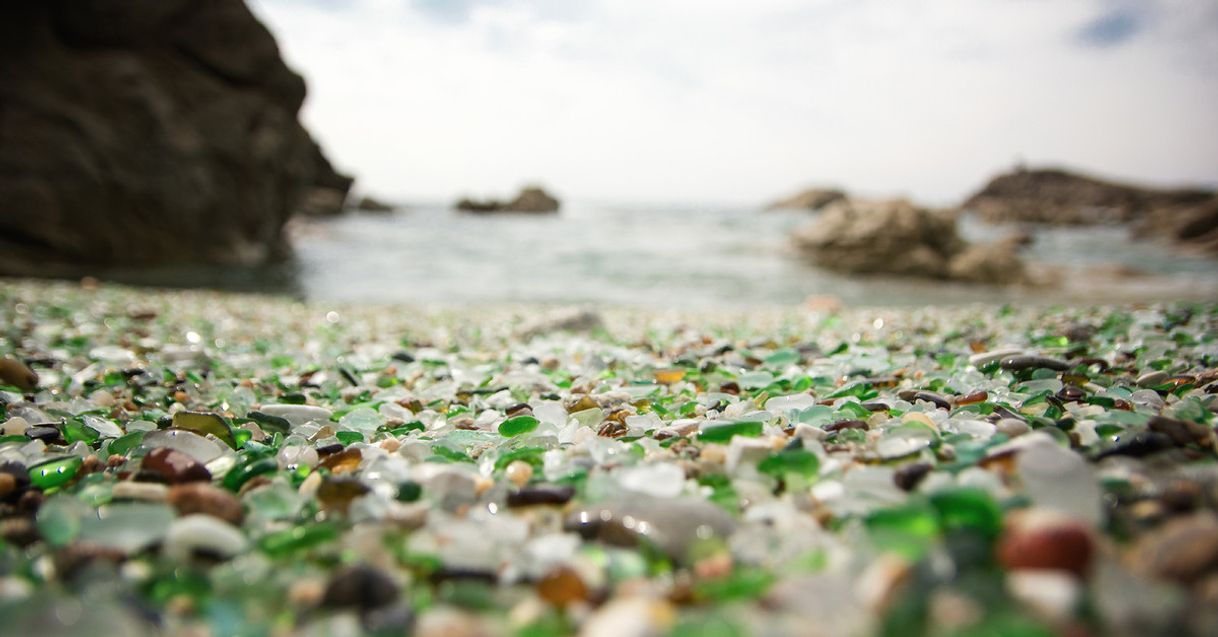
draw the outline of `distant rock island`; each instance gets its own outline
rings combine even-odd
[[[1134,232],[1146,236],[1157,236],[1174,241],[1187,248],[1194,249],[1218,258],[1218,195],[1196,204],[1174,208],[1162,208],[1152,210],[1134,223]]]
[[[371,196],[365,195],[357,200],[354,206],[355,209],[364,212],[391,212],[395,210],[395,206]]]
[[[532,213],[557,212],[561,204],[555,197],[539,186],[525,186],[513,201],[485,200],[472,200],[467,198],[458,201],[456,207],[459,211],[483,213],[498,212],[527,212]]]
[[[1020,167],[996,177],[954,209],[937,211],[922,208],[904,200],[880,201],[859,200],[838,189],[812,188],[769,205],[766,209],[820,210],[819,217],[794,231],[794,244],[821,267],[839,272],[857,274],[880,274],[990,284],[1034,283],[1018,251],[1035,240],[1027,226],[1044,225],[1128,224],[1136,237],[1162,237],[1185,247],[1218,257],[1218,196],[1212,191],[1201,189],[1155,189],[1108,181],[1057,168],[1027,169]],[[963,212],[971,212],[987,223],[1025,226],[1004,240],[984,245],[970,245],[958,236],[956,217]]]
[[[1199,205],[1214,197],[1214,192],[1197,189],[1155,189],[1103,180],[1057,168],[1033,169],[1016,168],[993,179],[964,202],[961,207],[974,212],[982,219],[994,223],[1017,222],[1065,225],[1080,225],[1131,222],[1158,210],[1190,208]]]
[[[782,210],[787,209],[818,210],[832,203],[846,199],[847,195],[843,190],[832,188],[810,188],[783,199],[771,203],[766,206],[764,210]]]
[[[1137,237],[1160,237],[1212,255],[1218,255],[1218,194],[1211,190],[1189,188],[1183,189],[1157,189],[1104,180],[1056,168],[1036,169],[1017,169],[997,176],[962,204],[960,209],[974,211],[981,219],[993,223],[1010,223],[1066,225],[1087,225],[1117,223],[1130,223]]]
[[[13,2],[0,5],[0,216],[0,273],[54,275],[75,267],[185,263],[258,264],[285,253],[284,224],[307,199],[317,212],[341,210],[352,179],[336,172],[296,117],[306,93],[305,82],[282,62],[275,40],[241,0],[161,0],[157,2],[80,1],[76,2]]]
[[[558,199],[548,193],[542,188],[538,186],[529,186],[522,189],[515,199],[506,202],[497,200],[474,200],[467,198],[462,198],[455,204],[455,208],[460,211],[476,213],[553,213],[559,211],[561,204]]]

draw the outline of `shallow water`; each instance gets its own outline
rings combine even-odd
[[[817,268],[790,247],[791,230],[815,217],[802,211],[762,212],[754,208],[694,206],[617,206],[574,203],[555,215],[469,215],[438,206],[420,206],[387,214],[354,213],[337,219],[298,222],[293,229],[296,260],[288,265],[254,271],[178,270],[130,273],[125,278],[153,284],[192,285],[287,293],[318,301],[465,304],[479,302],[601,303],[650,307],[717,307],[743,304],[791,305],[815,295],[831,295],[850,305],[951,304],[1002,300],[1095,301],[1206,296],[1218,289],[1218,261],[1188,256],[1162,244],[1131,241],[1125,228],[1042,229],[1027,254],[1030,262],[1065,266],[1067,288],[1055,291],[1018,291],[874,277],[845,277]],[[1100,281],[1077,270],[1095,265],[1121,265],[1164,276],[1147,282]],[[990,240],[1010,231],[965,218],[960,232],[972,240]]]
[[[792,249],[789,238],[793,229],[815,217],[801,211],[763,212],[748,208],[591,206],[570,204],[557,216],[481,216],[456,213],[441,207],[424,207],[388,215],[360,214],[313,224],[296,237],[301,287],[306,297],[325,300],[446,302],[509,301],[598,302],[651,306],[680,305],[796,304],[812,295],[832,295],[851,305],[950,303],[1010,299],[1012,293],[988,288],[877,278],[849,278],[817,268]],[[1218,262],[1185,256],[1159,244],[1130,241],[1125,228],[1043,229],[1028,252],[1029,260],[1077,268],[1100,264],[1126,265],[1169,276],[1178,286],[1218,279]],[[966,219],[960,231],[971,239],[988,240],[1010,231]]]

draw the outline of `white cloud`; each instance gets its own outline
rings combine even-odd
[[[541,181],[565,196],[618,201],[762,201],[807,183],[836,183],[867,194],[910,194],[932,202],[952,201],[1019,157],[1156,182],[1214,182],[1218,177],[1218,44],[1218,3],[1208,0],[1145,0],[1136,13],[1105,0],[757,0],[746,2],[666,0],[586,2],[461,1],[459,10],[435,12],[444,3],[396,0],[253,0],[253,6],[275,33],[290,63],[310,81],[304,118],[340,166],[357,174],[364,190],[402,199],[449,199],[460,193],[507,195],[524,181]]]

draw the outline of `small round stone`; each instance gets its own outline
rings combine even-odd
[[[533,474],[533,468],[529,463],[519,460],[515,460],[508,465],[505,470],[505,476],[518,488],[523,488],[529,481]]]
[[[164,540],[162,550],[169,559],[177,561],[187,561],[195,557],[228,559],[243,551],[248,543],[241,530],[213,516],[201,514],[183,516],[171,523]]]
[[[327,585],[321,601],[322,607],[335,608],[354,608],[365,610],[377,608],[393,603],[399,596],[399,588],[395,581],[382,571],[369,565],[360,564],[341,569],[332,575]]]
[[[17,489],[17,482],[15,477],[8,473],[0,473],[0,500],[4,500]]]
[[[412,634],[416,618],[414,609],[406,600],[397,603],[368,610],[361,615],[361,625],[368,634],[379,635],[405,635]]]
[[[565,504],[575,495],[575,489],[568,485],[538,485],[520,489],[511,493],[507,497],[507,503],[509,507],[527,506],[544,504],[557,505]]]
[[[39,380],[38,375],[21,361],[11,357],[2,357],[0,361],[0,384],[11,385],[25,392],[30,392],[37,388]]]
[[[1151,417],[1147,423],[1150,430],[1167,435],[1176,445],[1186,445],[1192,443],[1204,444],[1212,435],[1211,427],[1188,421],[1175,419],[1157,415]]]
[[[1159,578],[1186,583],[1197,581],[1206,575],[1218,571],[1218,516],[1209,511],[1174,519],[1148,533],[1138,544],[1134,553],[1135,561],[1141,571],[1150,573]]]
[[[1064,371],[1070,368],[1069,364],[1063,360],[1043,356],[1021,355],[1017,355],[1003,358],[1000,362],[1000,366],[1004,369],[1013,371],[1017,371],[1029,369],[1044,368],[1056,371]]]
[[[206,467],[184,452],[167,447],[159,447],[149,452],[144,458],[141,464],[143,469],[163,476],[164,480],[172,484],[200,481],[210,481],[212,476]]]
[[[153,482],[122,481],[114,485],[111,496],[116,500],[126,499],[150,502],[164,502],[168,498],[169,488],[165,485]]]
[[[960,406],[976,404],[986,401],[989,397],[988,392],[982,390],[972,392],[956,399],[956,404]]]
[[[1053,514],[1043,515],[1038,511],[1032,510],[1007,530],[1000,540],[997,550],[999,561],[1010,570],[1034,569],[1057,570],[1069,572],[1080,578],[1084,578],[1089,570],[1094,549],[1090,531],[1083,524]]]
[[[1142,375],[1137,378],[1136,383],[1139,387],[1150,388],[1162,385],[1169,377],[1168,373],[1161,371],[1152,371]]]
[[[99,389],[90,394],[89,399],[95,404],[102,407],[112,407],[117,403],[112,393],[105,390]]]
[[[550,604],[561,607],[584,601],[588,595],[587,586],[575,571],[566,567],[562,567],[549,572],[538,581],[537,590],[540,597]]]
[[[22,547],[32,544],[40,539],[39,534],[33,519],[28,516],[13,516],[15,517],[0,518],[0,538],[17,546]]]
[[[296,581],[291,584],[288,590],[288,600],[291,605],[298,608],[307,608],[320,604],[325,592],[325,583],[319,579],[310,578]]]
[[[865,430],[869,429],[868,425],[865,421],[856,419],[847,419],[828,424],[823,427],[824,431],[829,432],[835,432],[848,429],[856,429]]]
[[[995,424],[996,431],[1012,438],[1025,434],[1031,430],[1030,426],[1024,421],[1013,418],[1003,418]]]
[[[893,475],[894,483],[900,488],[905,491],[913,491],[929,473],[933,469],[930,464],[922,462],[916,462],[904,465],[897,469]]]
[[[64,444],[64,439],[62,433],[58,427],[47,425],[36,425],[30,427],[25,431],[25,435],[32,440],[39,440],[47,444]]]
[[[5,436],[18,435],[25,435],[26,431],[30,428],[30,424],[23,417],[14,417],[7,420],[0,429]]]
[[[203,482],[196,482],[173,486],[168,493],[168,502],[178,511],[179,515],[204,514],[218,518],[234,525],[240,525],[245,514],[242,504],[231,492]]]
[[[15,462],[2,462],[0,466],[0,479],[9,485],[7,491],[0,491],[0,502],[15,502],[31,485],[31,476],[28,470],[22,464]]]

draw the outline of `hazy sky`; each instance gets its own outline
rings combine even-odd
[[[526,182],[539,181],[565,198],[631,202],[758,202],[810,185],[834,184],[869,195],[910,195],[930,203],[951,203],[1018,158],[1159,183],[1218,183],[1218,0],[602,0],[249,0],[277,37],[289,63],[306,77],[310,89],[303,116],[339,167],[358,176],[357,189],[395,200],[446,200],[463,193],[506,196]]]

